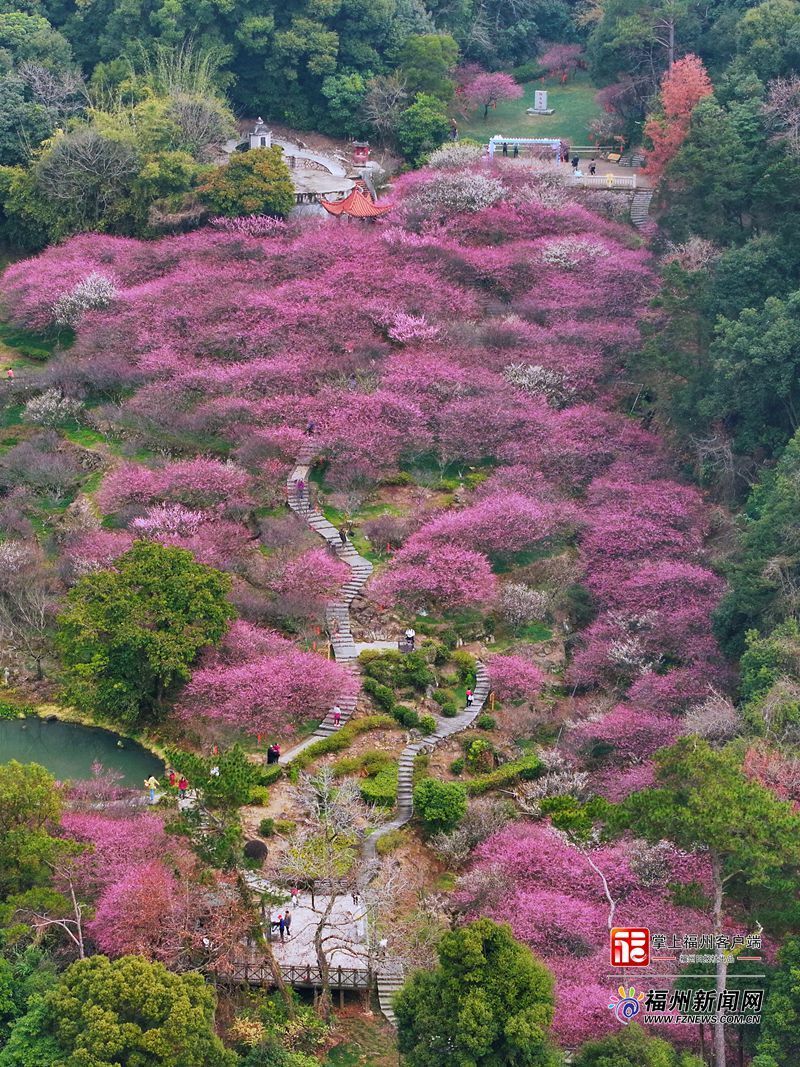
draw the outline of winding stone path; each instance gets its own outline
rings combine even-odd
[[[326,619],[336,660],[354,673],[358,672],[358,652],[371,645],[355,645],[351,631],[350,605],[363,589],[373,570],[372,564],[358,553],[350,542],[342,543],[338,530],[310,503],[309,478],[315,451],[310,440],[302,449],[287,480],[287,500],[290,508],[330,545],[338,557],[350,567],[352,575],[326,609]],[[395,818],[381,826],[365,839],[363,849],[365,868],[361,875],[369,879],[377,873],[377,841],[385,835],[406,825],[413,816],[413,769],[416,756],[433,750],[439,742],[468,728],[482,711],[489,692],[488,673],[484,664],[477,661],[473,703],[453,718],[441,718],[434,732],[406,746],[400,756],[398,776],[398,800]],[[399,963],[388,961],[380,966],[377,975],[378,996],[382,1012],[392,1024],[396,1022],[391,1000],[403,983],[403,971]],[[331,735],[337,730],[330,711],[313,734],[283,755],[286,765],[313,742]],[[357,702],[357,697],[343,697],[339,702],[342,726],[351,717]],[[374,642],[374,647],[385,650],[387,642]]]
[[[289,507],[332,547],[338,557],[351,568],[351,576],[334,599],[326,606],[326,622],[336,660],[354,674],[358,673],[358,651],[352,636],[349,608],[352,602],[361,592],[373,570],[372,564],[358,553],[349,540],[343,543],[335,526],[327,520],[321,512],[310,505],[309,478],[315,450],[310,441],[302,450],[287,480],[287,498]],[[330,711],[313,733],[283,755],[283,762],[287,764],[302,751],[315,742],[337,731]],[[342,696],[338,703],[341,713],[341,725],[345,724],[353,714],[357,701],[357,696]],[[301,481],[304,488],[298,488]]]

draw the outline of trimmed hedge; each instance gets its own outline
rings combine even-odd
[[[374,715],[350,721],[335,733],[314,743],[300,753],[289,764],[289,769],[301,769],[307,766],[320,756],[341,751],[347,748],[358,735],[373,729],[395,728],[395,721],[387,715]]]
[[[515,761],[511,761],[494,770],[479,777],[465,782],[466,789],[469,796],[477,796],[508,785],[520,779],[526,780],[538,777],[542,770],[542,762],[534,755],[530,755]]]

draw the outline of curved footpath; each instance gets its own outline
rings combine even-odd
[[[356,675],[359,671],[357,655],[366,648],[387,649],[387,642],[356,646],[352,636],[349,606],[361,592],[373,570],[372,564],[358,553],[350,542],[343,543],[336,528],[310,503],[309,478],[315,451],[310,441],[301,451],[287,481],[287,500],[290,508],[330,545],[338,557],[350,567],[352,576],[326,608],[326,620],[336,660]],[[407,824],[413,815],[413,769],[416,756],[433,750],[439,742],[468,728],[482,711],[489,691],[488,673],[483,663],[477,662],[473,703],[452,719],[442,719],[434,732],[406,746],[399,759],[397,810],[393,819],[377,829],[365,839],[363,851],[367,876],[377,874],[377,840]],[[402,968],[390,969],[387,964],[377,975],[378,994],[382,1012],[391,1023],[396,1021],[390,1000],[403,983]],[[284,754],[283,759],[287,765],[301,752],[316,741],[329,736],[337,730],[330,711],[313,734]],[[348,696],[339,699],[342,726],[353,715],[358,697]]]

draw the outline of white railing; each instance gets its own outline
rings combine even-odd
[[[637,174],[628,175],[602,174],[592,175],[574,175],[574,183],[584,187],[597,188],[622,189],[637,189]]]

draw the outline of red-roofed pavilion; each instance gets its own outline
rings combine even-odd
[[[382,216],[391,210],[391,205],[377,205],[372,198],[357,184],[344,199],[330,202],[322,197],[319,202],[328,213],[337,217],[345,215],[349,218],[372,220]]]

